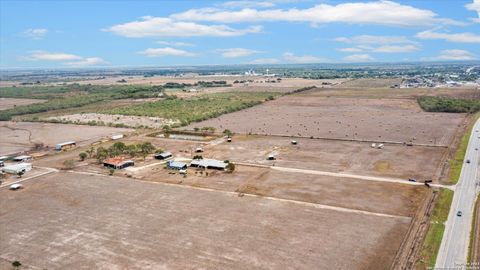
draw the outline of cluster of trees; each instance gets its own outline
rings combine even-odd
[[[167,82],[162,86],[166,89],[172,89],[190,87],[198,86],[203,87],[221,87],[230,86],[232,85],[228,85],[226,81],[197,81],[199,82],[193,84],[187,83],[183,83]]]
[[[163,149],[158,149],[149,142],[134,144],[127,145],[122,142],[116,142],[111,146],[107,148],[101,147],[96,148],[98,149],[91,148],[85,152],[80,152],[79,156],[81,160],[85,160],[87,157],[91,158],[95,157],[99,163],[110,157],[126,155],[132,158],[134,157],[141,156],[145,160],[146,156],[155,152],[163,152]]]
[[[429,112],[440,112],[463,113],[474,113],[480,111],[480,99],[460,99],[449,97],[421,96],[417,100],[422,109]]]
[[[217,117],[223,114],[245,109],[261,103],[266,100],[275,98],[280,93],[264,92],[226,92],[224,93],[217,93],[204,95],[188,99],[170,99],[121,107],[99,111],[101,113],[126,115],[149,116],[179,120],[182,125],[187,125],[192,122],[197,122]]]
[[[63,109],[78,107],[110,100],[130,98],[143,98],[154,97],[158,95],[159,91],[163,91],[161,87],[155,86],[111,86],[83,85],[73,84],[68,86],[46,87],[42,86],[34,87],[13,88],[13,87],[0,88],[0,97],[17,98],[31,98],[48,99],[48,101],[43,103],[38,103],[21,106],[17,106],[11,109],[0,111],[0,120],[10,120],[13,116],[31,114]]]

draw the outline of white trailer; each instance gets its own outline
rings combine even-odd
[[[32,170],[32,164],[30,163],[18,163],[20,164],[9,165],[2,168],[2,172],[12,174],[18,174],[22,172],[27,172],[31,170]]]

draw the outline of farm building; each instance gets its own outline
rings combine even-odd
[[[32,159],[32,157],[27,155],[20,155],[22,156],[17,156],[13,158],[13,161],[20,162],[24,162],[33,160]]]
[[[209,169],[213,169],[224,170],[227,166],[228,164],[222,161],[217,160],[213,159],[194,159],[190,164],[191,167],[196,167]]]
[[[183,170],[187,169],[187,164],[182,162],[173,161],[169,161],[168,163],[167,161],[167,168],[170,169],[179,170]]]
[[[114,134],[116,135],[112,135],[111,138],[113,140],[117,140],[122,138],[125,136],[122,134]]]
[[[126,160],[122,157],[113,157],[115,158],[110,158],[105,160],[103,163],[104,166],[107,167],[115,169],[122,169],[130,166],[134,166],[134,162],[131,160]]]
[[[0,161],[4,161],[8,159],[10,157],[6,156],[0,156]]]
[[[32,169],[32,165],[29,163],[21,163],[19,164],[9,165],[2,168],[2,172],[12,174],[17,174],[23,171],[24,172],[30,171]]]
[[[76,146],[76,142],[74,141],[70,141],[61,143],[55,145],[55,150],[59,151],[62,150],[68,149]]]
[[[154,155],[155,159],[163,160],[168,158],[172,157],[172,153],[170,152],[161,152],[163,153],[158,153]]]

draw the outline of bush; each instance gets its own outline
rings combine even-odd
[[[422,109],[429,112],[439,112],[462,113],[474,113],[480,111],[480,100],[476,99],[459,99],[448,97],[439,97],[427,96],[423,96],[416,99]]]
[[[81,161],[84,161],[87,157],[88,156],[87,153],[83,152],[82,151],[79,155]]]

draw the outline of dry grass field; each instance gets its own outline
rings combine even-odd
[[[0,228],[2,236],[0,244],[0,258],[10,261],[17,260],[28,267],[46,269],[219,269],[312,269],[320,267],[328,269],[385,269],[389,267],[407,229],[411,218],[399,217],[388,217],[318,208],[310,205],[250,196],[239,197],[225,192],[201,190],[161,184],[141,182],[118,177],[94,176],[66,173],[59,173],[38,178],[24,189],[16,192],[1,190]]]
[[[330,97],[318,96],[322,89],[305,93],[285,96],[259,106],[236,112],[198,123],[191,124],[188,129],[196,127],[212,126],[220,130],[229,129],[237,133],[248,134],[274,135],[325,138],[387,142],[411,142],[419,144],[449,145],[457,128],[465,118],[465,114],[441,113],[429,113],[422,111],[415,100],[411,99],[383,98],[364,98]]]
[[[34,99],[26,99],[8,98],[0,98],[0,110],[5,110],[13,108],[16,106],[20,106],[38,103],[45,102],[46,102],[46,100]]]
[[[75,140],[80,145],[86,145],[90,143],[112,134],[133,132],[129,129],[91,126],[85,126],[58,124],[23,122],[0,122],[0,155],[4,155],[29,150],[37,144],[43,144],[44,146],[53,147],[58,143]]]

